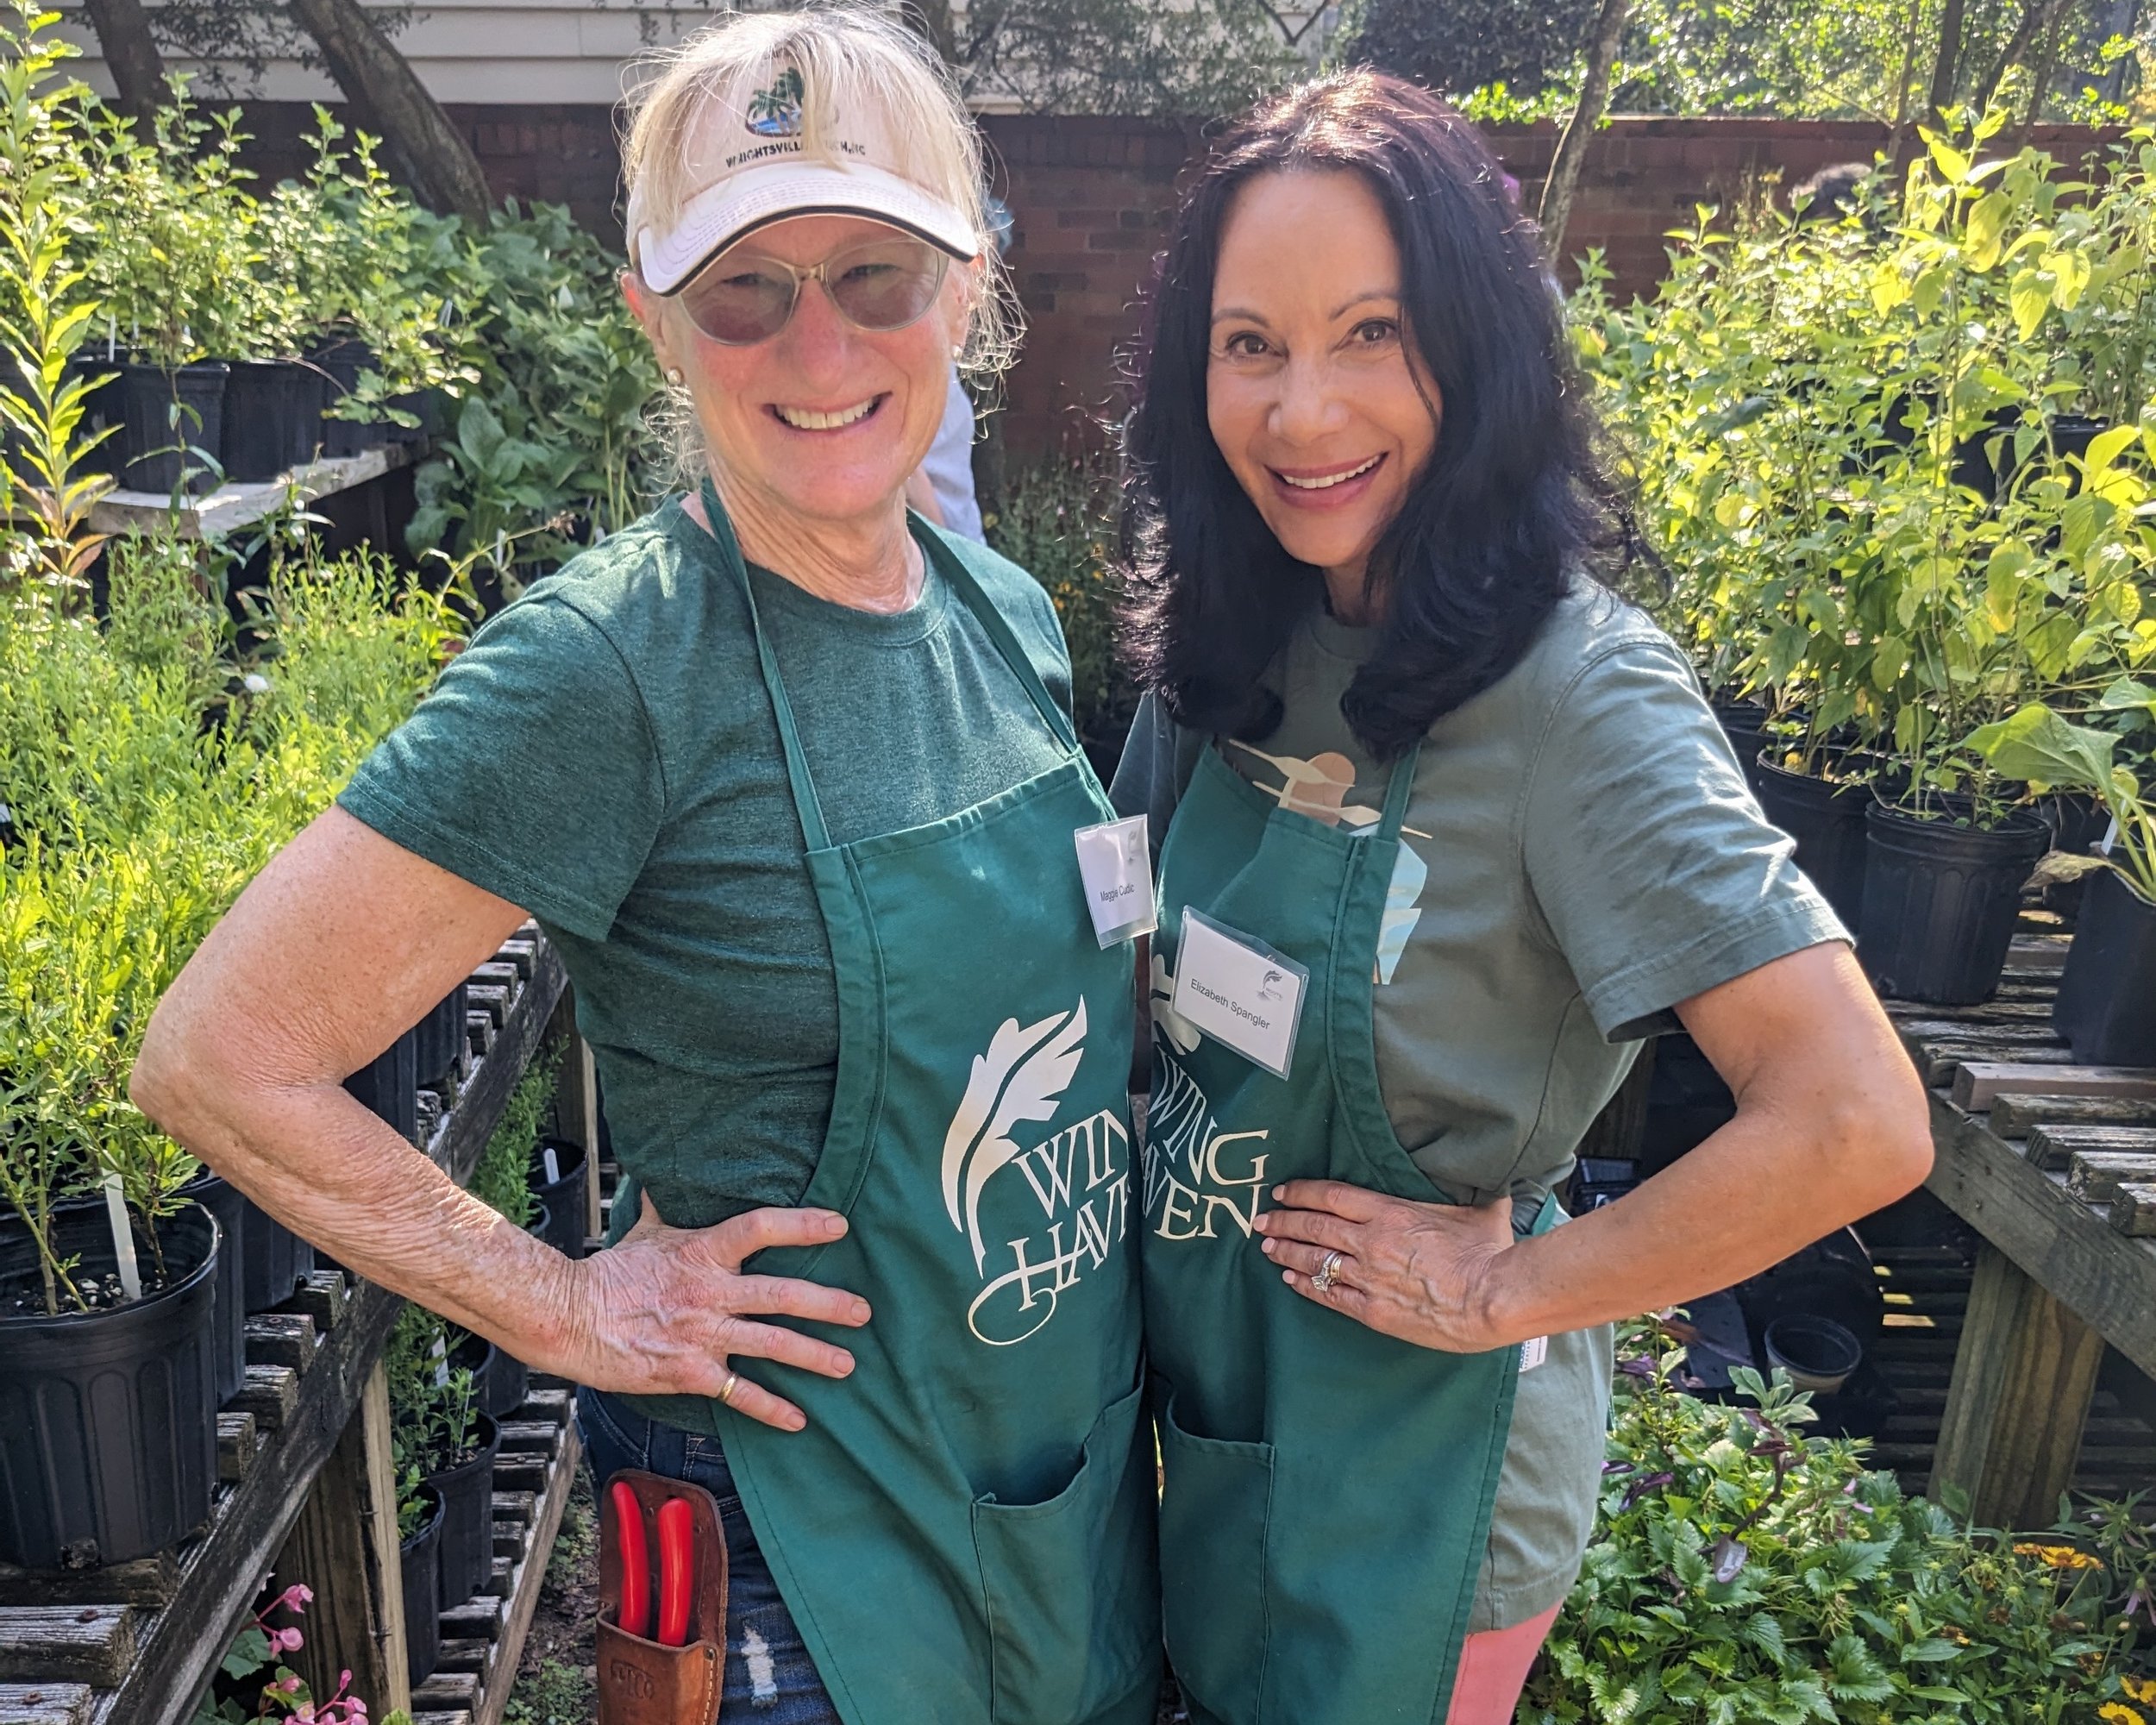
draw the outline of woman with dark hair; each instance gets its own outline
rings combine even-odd
[[[1130,643],[1147,693],[1113,795],[1163,837],[1141,1258],[1165,1479],[1161,1531],[1168,1647],[1195,1720],[1232,1725],[1507,1721],[1589,1536],[1602,1453],[1613,1320],[1723,1289],[1913,1188],[1930,1163],[1924,1096],[1827,906],[1760,815],[1683,656],[1611,588],[1633,555],[1628,516],[1603,472],[1536,237],[1470,127],[1424,91],[1359,72],[1310,84],[1269,104],[1226,138],[1191,191],[1162,272],[1132,423]],[[1566,1227],[1551,1194],[1647,1036],[1682,1022],[1733,1088],[1736,1118],[1635,1192]]]

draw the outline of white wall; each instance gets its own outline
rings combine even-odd
[[[632,62],[645,47],[666,43],[730,9],[721,1],[636,3],[636,0],[420,0],[394,41],[435,97],[448,103],[611,103],[620,98]],[[235,93],[289,100],[336,99],[335,88],[325,76],[289,61],[271,61],[260,85]],[[87,22],[61,0],[68,16],[62,31],[86,50],[77,68],[93,87],[111,93]],[[383,0],[362,0],[368,6],[388,9]]]

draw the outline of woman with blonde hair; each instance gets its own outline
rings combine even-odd
[[[1073,835],[1112,814],[1072,731],[1067,656],[1048,599],[1020,569],[907,515],[903,492],[938,429],[954,356],[993,367],[1008,347],[975,135],[946,78],[901,28],[857,10],[732,16],[682,47],[641,97],[630,136],[628,297],[686,411],[697,457],[692,488],[540,583],[479,632],[417,712],[248,891],[160,1007],[135,1080],[141,1105],[260,1205],[363,1274],[580,1385],[579,1415],[599,1477],[631,1465],[700,1483],[717,1497],[731,1563],[724,1707],[787,1725],[1150,1722],[1159,1671],[1150,1447],[1140,1454],[1139,1314],[1130,1238],[1130,945],[1095,932]],[[599,1070],[624,1179],[611,1249],[571,1262],[464,1194],[339,1087],[530,914],[562,951]]]

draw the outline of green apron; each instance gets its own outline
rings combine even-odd
[[[1143,1396],[1127,1080],[1133,1025],[1130,944],[1100,950],[1083,898],[1073,831],[1113,815],[1072,733],[1003,618],[939,536],[916,531],[937,571],[983,625],[1067,754],[1060,765],[946,820],[843,844],[830,843],[778,669],[729,523],[708,482],[702,498],[722,554],[745,592],[836,970],[841,1045],[830,1126],[805,1203],[844,1213],[852,1226],[840,1242],[759,1253],[754,1273],[806,1278],[859,1292],[874,1314],[862,1331],[799,1325],[853,1351],[856,1370],[838,1381],[755,1359],[742,1372],[801,1405],[810,1423],[794,1434],[729,1413],[722,1442],[755,1535],[836,1707],[850,1725],[1151,1725],[1160,1672],[1152,1455],[1139,1446]]]
[[[1443,1725],[1469,1619],[1511,1418],[1520,1351],[1448,1356],[1378,1333],[1287,1287],[1250,1226],[1282,1180],[1325,1177],[1425,1202],[1447,1201],[1400,1145],[1380,1096],[1374,1049],[1372,988],[1377,943],[1417,755],[1395,763],[1379,826],[1356,834],[1283,809],[1207,748],[1169,829],[1160,862],[1163,924],[1154,940],[1172,975],[1187,906],[1274,949],[1310,971],[1289,1076],[1285,1081],[1208,1038],[1185,1050],[1156,1018],[1153,1088],[1146,1121],[1142,1251],[1147,1338],[1164,1474],[1160,1531],[1167,1651],[1198,1725]]]

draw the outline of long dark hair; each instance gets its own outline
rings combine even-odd
[[[1137,367],[1138,402],[1126,432],[1125,650],[1136,676],[1185,725],[1260,739],[1279,723],[1279,705],[1257,682],[1317,593],[1317,572],[1287,555],[1233,475],[1207,428],[1206,371],[1213,291],[1224,224],[1238,191],[1267,172],[1344,169],[1362,174],[1382,200],[1401,260],[1405,331],[1440,392],[1443,411],[1435,448],[1371,560],[1383,602],[1380,646],[1343,696],[1342,711],[1356,737],[1382,759],[1398,756],[1438,718],[1501,679],[1526,653],[1579,568],[1615,579],[1637,549],[1629,511],[1603,468],[1535,228],[1514,207],[1501,169],[1470,125],[1430,92],[1389,75],[1358,70],[1309,82],[1263,106],[1225,136],[1188,191],[1157,281]]]

